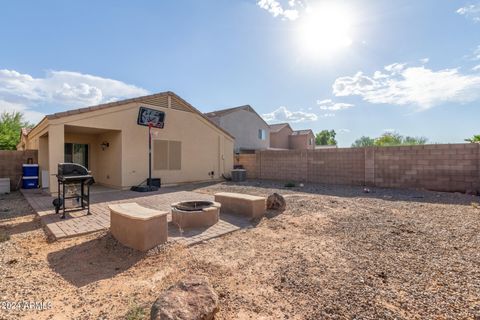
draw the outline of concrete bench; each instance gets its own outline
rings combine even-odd
[[[110,213],[110,229],[112,234],[119,242],[128,247],[143,251],[148,250],[167,241],[168,231],[167,212],[146,208],[135,203],[124,203],[109,205]]]
[[[235,193],[222,192],[215,194],[215,201],[221,203],[221,211],[229,213],[234,213],[246,216],[250,218],[255,218],[263,216],[266,210],[266,198],[250,195]]]

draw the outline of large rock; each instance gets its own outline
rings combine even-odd
[[[151,309],[151,320],[213,320],[215,314],[218,310],[218,296],[206,277],[202,276],[191,276],[181,281],[168,289],[156,300]]]
[[[268,197],[267,200],[267,209],[274,210],[278,210],[282,211],[285,210],[286,206],[286,202],[284,198],[284,197],[277,193],[274,193]]]

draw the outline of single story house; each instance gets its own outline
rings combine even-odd
[[[249,105],[242,106],[214,111],[205,114],[209,119],[228,132],[235,137],[235,144],[234,148],[236,153],[246,153],[258,150],[264,150],[269,148],[270,144],[270,127],[260,115]]]
[[[163,111],[164,117],[164,129],[152,129],[152,178],[161,178],[162,185],[176,184],[221,179],[223,173],[229,173],[233,167],[233,157],[234,137],[229,133],[210,120],[194,107],[173,92],[165,92],[156,94],[48,115],[41,120],[26,136],[26,149],[38,150],[39,165],[43,178],[41,184],[53,193],[57,192],[57,164],[63,162],[74,162],[86,166],[92,173],[97,183],[113,188],[126,189],[141,183],[148,177],[148,126],[138,124],[140,109]]]
[[[311,129],[301,130],[293,130],[288,123],[270,124],[270,149],[297,150],[311,150],[315,149],[315,135]]]

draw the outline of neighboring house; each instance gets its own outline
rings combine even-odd
[[[315,136],[312,130],[310,129],[306,129],[308,130],[301,130],[293,131],[292,135],[289,136],[290,148],[290,149],[297,150],[304,150],[306,149],[311,150],[315,149]]]
[[[270,149],[290,149],[290,143],[289,138],[293,131],[293,130],[288,123],[282,123],[270,125]]]
[[[288,123],[282,123],[270,125],[270,149],[283,149],[298,150],[315,149],[315,137],[313,131],[309,129],[305,130],[293,130]]]
[[[20,136],[20,140],[16,147],[17,150],[22,151],[27,150],[26,146],[27,138],[28,133],[31,131],[31,128],[21,128]]]
[[[233,168],[233,153],[234,137],[211,121],[187,102],[172,92],[165,92],[146,96],[48,115],[29,132],[26,143],[26,149],[37,149],[40,169],[45,172],[41,175],[49,178],[49,187],[51,192],[55,194],[57,187],[56,175],[58,162],[74,162],[86,166],[92,173],[97,183],[111,187],[124,189],[139,184],[148,177],[148,127],[136,124],[140,107],[144,107],[159,110],[165,113],[164,129],[152,129],[152,178],[161,178],[163,185],[219,179]]]
[[[246,105],[242,106],[210,112],[205,114],[208,118],[235,137],[235,152],[245,152],[268,149],[270,145],[270,127],[256,111],[250,105]]]

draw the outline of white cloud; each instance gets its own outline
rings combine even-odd
[[[473,67],[472,70],[473,71],[480,71],[480,65],[477,65]]]
[[[480,74],[461,74],[457,68],[434,71],[423,66],[419,67],[408,67],[404,64],[400,64],[396,63],[385,67],[386,73],[379,71],[374,72],[373,76],[368,76],[361,72],[357,72],[356,75],[337,78],[333,85],[333,93],[337,96],[351,96],[356,95],[362,97],[366,102],[381,104],[408,105],[416,106],[419,109],[428,109],[446,102],[455,103],[465,103],[480,99]]]
[[[461,15],[463,15],[468,18],[473,20],[475,22],[480,22],[480,3],[476,3],[478,4],[473,4],[467,5],[458,9],[456,12]]]
[[[473,52],[473,54],[471,58],[475,61],[480,60],[480,45],[478,45],[476,49]]]
[[[354,106],[353,104],[345,103],[336,103],[331,100],[331,99],[327,99],[325,100],[317,101],[317,106],[318,104],[321,110],[337,111],[341,110],[348,109]]]
[[[338,129],[338,134],[343,134],[352,132],[349,130],[351,129],[344,128]]]
[[[262,114],[263,118],[268,122],[295,122],[314,121],[318,119],[317,114],[300,111],[289,111],[286,107],[282,106],[270,113]]]
[[[273,0],[258,0],[257,5],[261,8],[266,10],[275,17],[281,17],[288,20],[296,20],[299,16],[298,10],[294,9],[299,2],[294,0],[290,0],[288,3],[291,9],[284,9],[279,1]]]
[[[429,58],[423,58],[419,60],[421,61],[420,62],[423,64],[427,64],[430,60]]]
[[[117,100],[130,97],[148,94],[147,90],[115,80],[76,72],[64,71],[50,71],[46,73],[45,77],[35,78],[28,74],[23,74],[13,70],[6,70],[0,70],[0,111],[20,111],[24,113],[27,120],[33,122],[37,122],[44,114],[36,110],[40,106],[52,106],[64,108],[72,108],[93,105]]]
[[[320,116],[326,118],[331,117],[335,117],[335,114],[333,113],[326,113]]]

